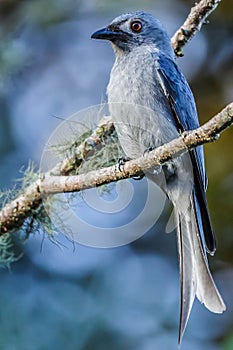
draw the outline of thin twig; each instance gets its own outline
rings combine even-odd
[[[176,56],[180,57],[183,56],[182,49],[191,38],[195,35],[197,31],[200,31],[202,25],[206,23],[207,18],[216,8],[221,1],[222,0],[202,0],[193,6],[187,18],[184,23],[177,31],[174,35],[171,40]]]

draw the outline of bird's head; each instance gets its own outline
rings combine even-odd
[[[173,51],[171,45],[168,35],[160,22],[156,19],[151,14],[137,11],[138,12],[124,14],[116,18],[106,27],[99,30],[92,34],[91,38],[98,39],[102,39],[111,41],[115,50],[120,51],[127,52],[141,45],[152,45],[158,49],[165,52],[167,54],[172,54],[173,56]]]

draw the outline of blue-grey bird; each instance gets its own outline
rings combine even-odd
[[[122,15],[116,18],[106,27],[95,32],[91,38],[109,40],[112,44],[116,58],[113,66],[107,91],[110,112],[113,118],[121,145],[128,158],[135,158],[141,156],[147,149],[157,147],[179,136],[181,132],[199,127],[199,123],[194,98],[189,86],[175,61],[174,52],[168,35],[159,21],[150,14],[143,12],[135,12]],[[203,150],[201,146],[177,158],[170,161],[160,169],[151,169],[146,175],[161,187],[173,203],[176,220],[180,275],[180,311],[179,344],[181,341],[184,333],[195,296],[212,312],[221,313],[225,310],[225,305],[216,287],[209,269],[206,251],[213,255],[216,249],[214,234],[211,225],[206,198],[207,179],[205,172]]]

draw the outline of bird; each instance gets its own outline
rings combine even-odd
[[[129,159],[133,159],[143,155],[146,151],[160,146],[176,138],[183,132],[200,127],[193,94],[176,61],[170,38],[160,21],[151,14],[143,11],[136,11],[118,16],[107,26],[94,32],[90,38],[110,41],[115,53],[115,62],[111,71],[107,92],[109,110],[114,122],[121,147]],[[169,161],[159,168],[152,168],[146,173],[147,177],[159,185],[173,204],[176,223],[180,278],[180,313],[178,343],[181,343],[188,321],[195,297],[208,309],[215,313],[222,313],[227,308],[216,286],[210,271],[207,254],[214,255],[216,248],[216,242],[210,219],[206,196],[207,184],[207,178],[205,169],[203,147],[199,146]]]

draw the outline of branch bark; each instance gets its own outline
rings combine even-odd
[[[199,128],[191,131],[185,132],[178,138],[160,147],[137,159],[129,161],[124,164],[123,171],[119,171],[118,164],[85,174],[74,176],[54,176],[48,173],[44,175],[34,183],[28,187],[24,194],[23,194],[10,203],[5,206],[0,213],[0,235],[20,226],[33,209],[34,209],[42,203],[45,196],[57,193],[68,192],[75,192],[120,180],[132,177],[152,167],[161,165],[173,158],[177,157],[195,147],[202,144],[214,141],[218,138],[219,134],[228,127],[233,124],[233,103],[231,103],[209,121]]]
[[[195,6],[191,8],[191,10],[187,18],[184,23],[177,31],[174,35],[171,40],[176,56],[180,57],[183,56],[182,49],[191,38],[195,35],[197,31],[200,31],[202,25],[206,23],[207,17],[214,11],[221,1],[222,0],[201,0],[199,3],[195,4]]]

